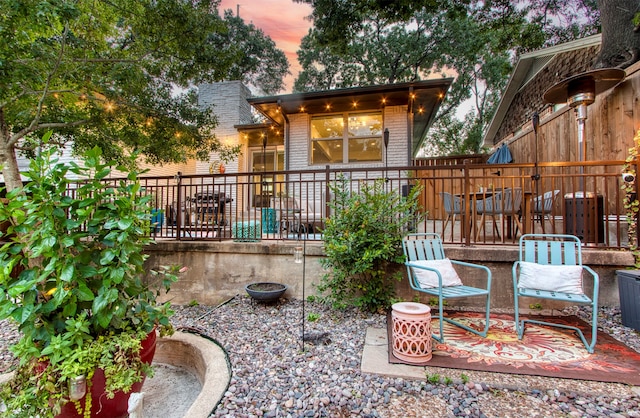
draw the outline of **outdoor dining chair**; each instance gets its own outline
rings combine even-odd
[[[506,188],[476,202],[476,213],[481,216],[476,236],[477,241],[485,227],[486,217],[489,216],[492,218],[492,225],[497,235],[504,241],[504,232],[501,236],[500,231],[504,229],[505,217],[512,219],[520,230],[523,230],[522,226],[517,214],[520,209],[522,198],[522,188]],[[496,221],[496,217],[500,219],[500,230]]]
[[[299,232],[300,222],[300,205],[296,199],[287,197],[283,197],[274,199],[274,207],[277,213],[277,223],[280,233],[285,233],[290,234]]]
[[[524,234],[519,241],[519,259],[514,264],[512,268],[515,308],[515,322],[518,338],[522,340],[526,324],[531,323],[556,327],[573,330],[577,333],[589,353],[593,353],[597,335],[599,275],[589,267],[582,264],[581,245],[580,239],[574,235],[551,234]],[[521,309],[520,298],[531,298],[552,300],[592,306],[591,339],[588,343],[581,328],[558,323],[530,318],[520,320]],[[583,276],[591,276],[593,285],[592,290],[588,296],[583,281]]]
[[[485,266],[461,261],[448,259],[445,255],[442,241],[439,234],[431,233],[414,233],[406,236],[403,240],[403,249],[406,261],[407,272],[411,288],[438,298],[438,315],[432,317],[438,319],[439,325],[439,335],[434,334],[431,336],[439,342],[444,342],[443,323],[446,322],[485,338],[489,329],[490,299],[491,284],[492,278],[491,271]],[[450,318],[444,316],[443,308],[445,300],[470,297],[484,297],[485,320],[483,328],[478,330]],[[459,267],[460,273],[469,273],[464,277],[472,277],[481,281],[485,285],[481,287],[474,287],[463,284],[454,265]]]
[[[540,223],[542,228],[542,232],[545,233],[545,218],[548,219],[552,227],[552,231],[555,231],[555,223],[554,218],[551,214],[554,205],[561,190],[551,190],[553,191],[548,191],[534,199],[532,207],[534,218]]]
[[[464,202],[460,196],[454,196],[453,194],[446,192],[439,192],[442,199],[445,212],[447,215],[445,219],[443,224],[442,235],[444,236],[449,221],[451,221],[451,239],[453,240],[454,235],[455,227],[456,216],[462,214],[464,209]]]

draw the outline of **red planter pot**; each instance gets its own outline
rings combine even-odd
[[[143,386],[144,380],[133,385],[131,392],[125,393],[121,391],[116,391],[113,399],[108,399],[105,392],[105,378],[103,370],[97,369],[91,381],[91,417],[114,418],[124,418],[128,417],[128,402],[130,393],[139,392]],[[142,343],[141,358],[144,363],[151,364],[155,353],[157,336],[154,329]],[[61,413],[55,418],[82,418],[83,416],[77,412],[74,402],[69,402],[63,406]],[[79,402],[84,407],[86,394]]]

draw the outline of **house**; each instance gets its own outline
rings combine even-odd
[[[443,99],[452,82],[450,78],[414,82],[280,95],[265,97],[251,97],[248,89],[237,81],[208,84],[199,86],[199,102],[201,106],[211,106],[220,121],[215,134],[224,141],[235,140],[242,144],[244,157],[234,164],[237,171],[261,171],[264,152],[268,170],[300,170],[322,167],[326,165],[350,167],[393,165],[408,165],[419,149]],[[252,108],[267,120],[263,123],[253,123]],[[384,151],[383,135],[385,130],[389,130],[389,149]]]
[[[242,145],[242,153],[236,161],[226,164],[225,172],[235,173],[242,172],[254,173],[258,177],[273,171],[318,170],[326,167],[351,168],[408,166],[419,149],[452,81],[451,77],[414,82],[280,95],[265,97],[251,97],[249,90],[238,81],[199,85],[199,102],[201,106],[211,106],[220,122],[215,134],[223,141]],[[285,192],[283,174],[266,176],[265,181],[254,181],[255,188],[244,208],[268,206],[263,197],[270,199]],[[195,173],[219,172],[220,162],[215,154],[209,162],[196,162]],[[254,123],[254,112],[258,112],[264,120],[259,123]],[[314,199],[322,198],[314,191]]]

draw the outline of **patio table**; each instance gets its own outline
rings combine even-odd
[[[502,189],[485,189],[487,190],[457,194],[453,196],[461,197],[465,203],[465,208],[470,208],[462,212],[463,226],[469,225],[471,231],[475,227],[474,220],[476,217],[476,202],[492,196],[496,192]],[[521,234],[525,234],[529,232],[532,216],[532,200],[535,194],[530,191],[523,191],[523,197],[520,210],[520,214],[522,217],[522,229]],[[511,238],[513,233],[511,220],[512,214],[505,214],[508,220],[506,237]],[[467,227],[462,227],[462,237],[466,239]],[[468,222],[466,218],[469,213],[470,217]]]

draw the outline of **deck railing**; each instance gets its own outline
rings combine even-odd
[[[274,171],[255,173],[229,173],[210,175],[182,175],[142,178],[145,193],[152,193],[154,210],[152,234],[155,238],[186,240],[320,240],[324,221],[330,214],[330,185],[342,175],[351,185],[351,190],[357,192],[363,183],[385,177],[389,190],[406,195],[412,185],[422,184],[421,205],[426,215],[423,223],[414,226],[417,230],[441,233],[445,242],[464,245],[515,244],[523,232],[541,232],[570,233],[581,237],[585,244],[608,248],[624,248],[628,246],[626,212],[623,205],[622,176],[623,161],[572,163],[509,164],[502,165],[478,164],[468,160],[460,164],[373,168],[332,168],[298,171]],[[452,194],[461,204],[461,209],[448,220],[442,193]],[[481,209],[486,208],[483,218]]]

